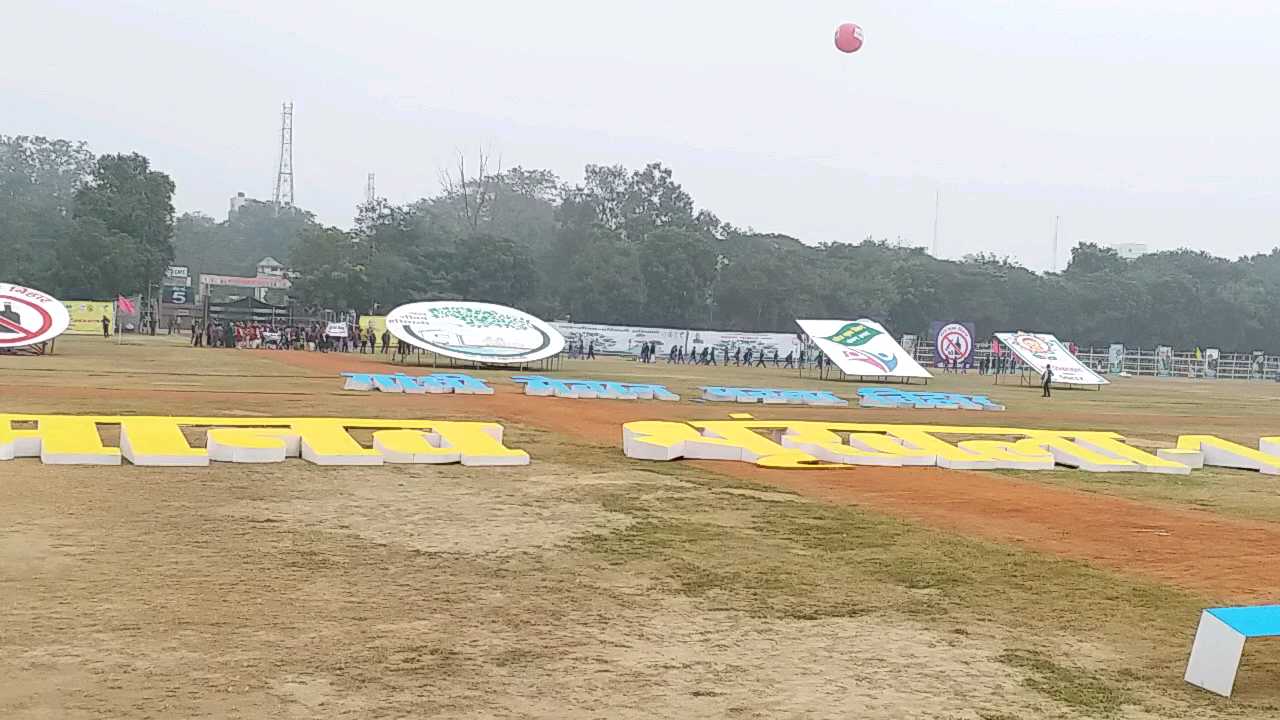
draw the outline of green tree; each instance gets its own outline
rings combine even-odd
[[[333,227],[309,226],[301,232],[288,254],[294,274],[292,293],[299,301],[319,307],[341,310],[364,309],[371,305],[367,269],[367,259],[364,255],[362,244],[355,242],[349,234]]]
[[[37,287],[58,294],[64,289],[57,285],[56,247],[75,231],[75,224],[70,215],[76,191],[88,177],[94,166],[94,157],[84,143],[34,136],[0,136],[0,252],[4,256],[5,280]]]
[[[137,241],[134,260],[137,269],[121,292],[136,291],[153,279],[158,279],[174,256],[172,241],[174,217],[172,198],[175,188],[173,181],[166,174],[151,169],[149,159],[139,154],[102,155],[98,160],[88,180],[76,190],[74,198],[74,215],[79,219],[88,218],[100,221],[108,231],[130,237]]]

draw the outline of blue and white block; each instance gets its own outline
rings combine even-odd
[[[1280,636],[1280,605],[1261,605],[1256,606],[1209,608],[1202,612],[1184,677],[1186,682],[1226,697],[1231,696],[1246,640],[1250,638]]]

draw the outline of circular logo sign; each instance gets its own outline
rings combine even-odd
[[[1034,335],[1024,334],[1016,337],[1014,342],[1028,351],[1038,355],[1050,352],[1050,346],[1044,341]]]
[[[494,304],[457,301],[432,301],[406,304],[393,309],[386,318],[387,329],[398,338],[414,346],[448,357],[476,362],[505,364],[531,362],[553,356],[562,351],[565,344],[564,338],[556,329],[539,319],[516,309]]]
[[[936,340],[936,350],[939,357],[946,361],[964,362],[970,357],[973,346],[972,335],[964,325],[957,323],[951,323],[940,328]]]
[[[0,349],[14,348],[37,344],[51,339],[61,334],[68,328],[70,320],[68,311],[63,304],[51,296],[38,290],[7,283],[0,283]]]

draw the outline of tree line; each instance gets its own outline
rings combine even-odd
[[[1161,252],[1126,261],[1109,248],[1080,243],[1062,273],[1035,273],[1008,259],[979,253],[954,262],[874,239],[810,246],[791,236],[737,227],[701,207],[660,162],[637,169],[589,164],[581,182],[570,183],[545,170],[488,168],[484,157],[469,170],[464,163],[441,175],[441,192],[401,206],[380,198],[358,207],[351,229],[325,226],[306,210],[250,201],[223,221],[195,212],[172,217],[172,182],[138,154],[94,157],[81,142],[0,136],[0,246],[12,269],[4,279],[34,285],[64,297],[109,297],[142,289],[172,258],[197,273],[250,274],[263,256],[276,257],[292,270],[295,299],[317,307],[379,313],[411,300],[466,299],[515,305],[541,317],[585,322],[749,331],[795,332],[794,317],[874,318],[898,334],[922,332],[932,320],[973,320],[980,335],[1003,330],[1046,331],[1088,347],[1112,343],[1280,350],[1280,250],[1229,260],[1192,250]]]
[[[144,291],[148,283],[156,283],[173,257],[173,182],[166,174],[151,169],[149,159],[136,153],[94,156],[84,143],[30,136],[0,137],[0,269],[0,278],[77,299],[114,298],[116,293],[129,294]]]

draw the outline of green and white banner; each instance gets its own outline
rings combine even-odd
[[[387,329],[396,337],[416,347],[448,357],[482,363],[507,364],[532,362],[554,356],[564,349],[565,341],[561,333],[540,319],[513,308],[485,303],[458,301],[414,302],[394,308],[386,317]]]
[[[865,318],[854,320],[828,320],[798,319],[797,323],[824,354],[846,375],[866,377],[905,378],[932,378],[931,374],[914,360],[882,325]]]

